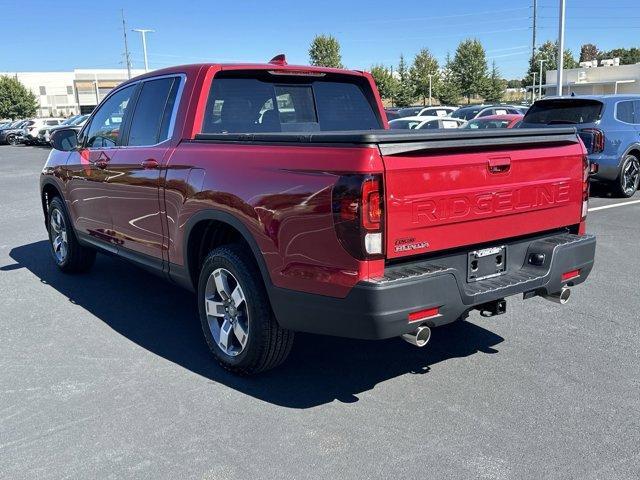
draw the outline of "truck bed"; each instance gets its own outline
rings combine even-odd
[[[561,127],[563,128],[502,129],[477,131],[469,130],[426,131],[414,130],[401,131],[395,130],[385,130],[302,132],[262,133],[200,133],[195,136],[195,140],[201,142],[231,142],[280,143],[349,145],[378,145],[383,155],[401,154],[419,150],[462,149],[480,147],[508,147],[556,144],[574,144],[580,142],[575,127]]]

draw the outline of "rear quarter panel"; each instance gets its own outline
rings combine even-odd
[[[340,244],[334,231],[331,202],[332,188],[341,172],[358,173],[382,172],[383,168],[378,149],[370,147],[349,147],[236,144],[227,142],[213,143],[184,142],[174,152],[167,164],[165,183],[165,196],[168,230],[168,254],[170,262],[177,265],[185,265],[184,237],[185,226],[191,217],[201,211],[210,209],[229,213],[241,221],[255,240],[265,261],[272,284],[279,287],[333,296],[344,296],[360,279],[382,271],[382,262],[362,262],[351,257]]]

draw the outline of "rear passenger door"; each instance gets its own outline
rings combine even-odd
[[[119,244],[119,252],[125,256],[132,254],[138,261],[148,262],[151,266],[160,267],[163,259],[164,244],[159,189],[161,167],[169,150],[177,106],[177,95],[181,85],[184,80],[182,76],[168,76],[142,81],[134,101],[133,113],[125,129],[123,145],[118,154],[109,164],[109,175],[105,182],[105,187],[108,193],[113,233]]]

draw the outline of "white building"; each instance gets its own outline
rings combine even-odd
[[[584,68],[586,67],[564,70],[563,77],[563,95],[569,95],[573,93],[577,95],[626,94],[640,94],[640,63],[631,65],[603,66]],[[546,74],[546,84],[542,86],[548,96],[557,95],[557,70],[548,70]]]
[[[76,69],[71,72],[0,72],[0,75],[8,75],[16,78],[27,88],[35,94],[39,104],[36,116],[43,117],[55,116],[66,117],[77,114],[90,113],[107,94],[112,89],[127,79],[127,71],[120,69]],[[131,70],[131,77],[144,73],[144,70]]]

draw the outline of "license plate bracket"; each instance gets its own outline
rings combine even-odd
[[[467,278],[467,282],[474,282],[502,275],[506,272],[507,266],[507,251],[506,246],[501,246],[497,247],[492,247],[473,251],[468,253]]]

